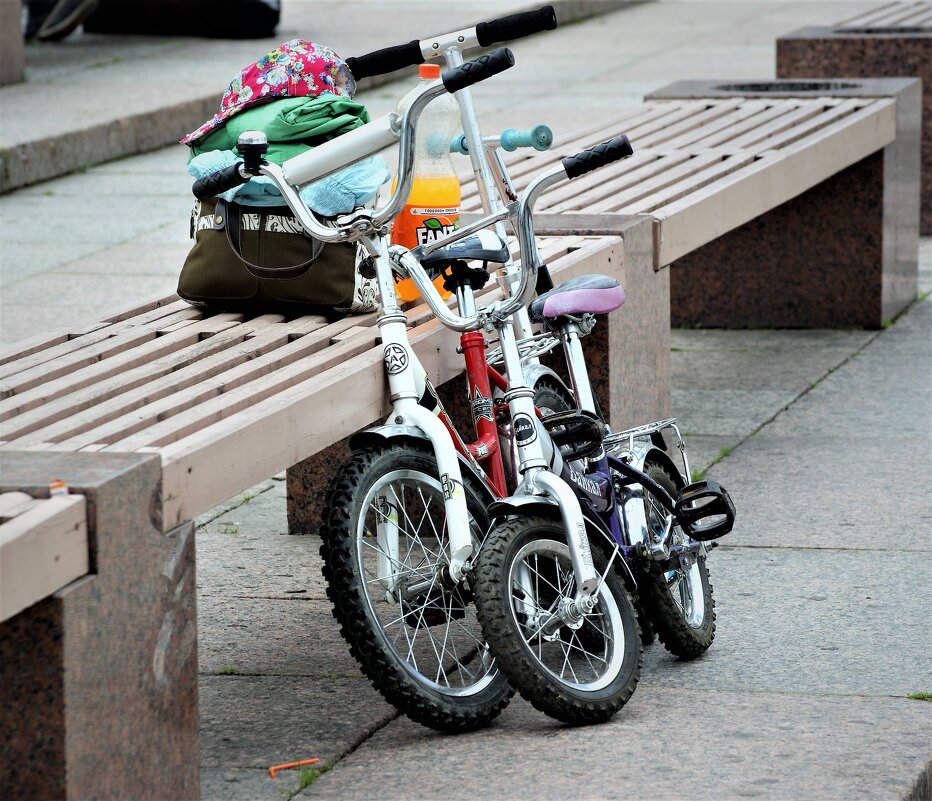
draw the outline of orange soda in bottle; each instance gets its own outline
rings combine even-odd
[[[413,182],[411,191],[404,208],[392,223],[391,242],[409,248],[432,242],[454,231],[459,225],[461,189],[449,152],[450,142],[459,125],[459,107],[452,95],[442,95],[432,101],[421,114],[417,124]],[[420,296],[410,278],[396,281],[395,289],[399,302],[409,302]],[[423,64],[419,66],[420,87],[440,77],[440,67],[436,64]],[[443,288],[443,278],[439,275],[433,282],[444,298],[449,297],[449,292]],[[398,184],[396,176],[392,189]],[[399,107],[404,108],[404,98]]]

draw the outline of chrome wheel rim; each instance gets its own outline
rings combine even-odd
[[[621,670],[625,651],[625,634],[620,612],[604,582],[597,593],[598,601],[592,612],[584,616],[582,624],[576,629],[563,624],[554,635],[544,635],[544,624],[558,608],[561,600],[575,597],[575,583],[568,545],[555,540],[537,539],[525,544],[512,560],[508,577],[510,611],[526,647],[536,662],[551,676],[564,685],[583,691],[597,691],[609,685]]]
[[[489,649],[483,639],[474,606],[461,587],[451,588],[445,585],[443,569],[448,562],[449,541],[445,533],[446,519],[440,482],[430,475],[416,470],[404,469],[385,474],[370,489],[363,502],[356,538],[356,557],[367,605],[385,640],[406,670],[421,683],[449,696],[468,696],[482,692],[498,674]],[[476,542],[482,537],[477,525],[470,520]],[[394,542],[391,531],[398,531]]]

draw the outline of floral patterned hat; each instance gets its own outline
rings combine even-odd
[[[329,47],[298,38],[284,43],[253,64],[245,68],[229,85],[221,100],[220,112],[197,129],[179,141],[183,144],[190,144],[224,123],[228,118],[249,106],[287,96],[318,96],[326,92],[350,98],[355,94],[355,80],[345,62]]]

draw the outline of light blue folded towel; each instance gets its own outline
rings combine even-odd
[[[372,156],[324,179],[308,185],[300,191],[301,198],[312,210],[321,215],[330,217],[346,213],[374,199],[380,186],[389,180],[390,176],[385,160],[380,156]],[[258,176],[245,183],[218,196],[224,199],[251,206],[280,206],[286,203],[272,180],[264,176]],[[189,174],[196,179],[215,173],[239,160],[236,154],[228,150],[212,150],[191,158],[187,166]]]

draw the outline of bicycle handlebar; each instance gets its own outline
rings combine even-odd
[[[441,79],[448,92],[452,94],[460,90],[506,70],[513,66],[515,62],[512,52],[507,48],[500,48],[488,54],[466,62],[459,66],[442,74]]]
[[[246,182],[251,176],[242,174],[240,168],[243,162],[236,162],[217,172],[203,176],[195,181],[192,187],[193,194],[199,200],[205,200],[217,196]]]
[[[633,155],[633,149],[626,135],[621,135],[611,140],[600,144],[562,160],[562,164],[568,179],[573,179],[615,161]]]
[[[383,48],[357,57],[350,57],[346,59],[346,63],[354,77],[358,81],[371,76],[393,72],[405,67],[419,64],[425,61],[419,40],[412,40],[410,43]]]
[[[422,63],[428,58],[436,56],[446,45],[451,44],[463,50],[479,45],[483,47],[557,28],[556,14],[553,7],[548,5],[534,11],[520,13],[501,18],[479,23],[475,27],[419,41],[413,40],[407,43],[379,49],[360,56],[346,58],[346,62],[356,81],[376,75],[385,74]]]
[[[493,44],[527,36],[548,30],[553,30],[558,26],[554,6],[547,5],[537,10],[515,14],[475,25],[476,35],[479,45],[484,47]]]

